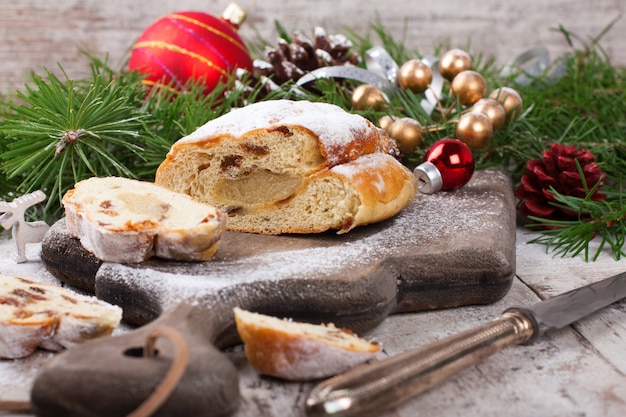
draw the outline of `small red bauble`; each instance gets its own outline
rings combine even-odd
[[[471,178],[473,174],[475,166],[474,158],[471,150],[465,143],[459,140],[447,138],[438,141],[430,147],[425,156],[425,162],[415,168],[414,173],[418,180],[418,187],[420,192],[430,194],[442,190],[453,190],[461,187],[467,183]]]
[[[143,32],[134,45],[129,62],[129,70],[135,70],[145,76],[144,83],[148,85],[163,85],[182,89],[190,79],[203,80],[207,93],[213,91],[219,83],[232,74],[238,67],[252,72],[253,66],[249,51],[237,33],[238,23],[227,19],[226,12],[221,19],[202,12],[186,11],[167,15],[157,20]]]

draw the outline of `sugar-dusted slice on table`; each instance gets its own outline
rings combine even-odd
[[[39,348],[55,351],[73,347],[88,340],[110,335],[121,321],[122,309],[91,296],[82,295],[68,289],[48,284],[39,283],[18,277],[0,275],[0,358],[21,358],[29,355]]]

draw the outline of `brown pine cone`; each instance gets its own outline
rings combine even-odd
[[[295,81],[307,73],[321,67],[340,65],[356,65],[361,61],[358,53],[351,53],[352,44],[344,35],[335,35],[327,36],[325,30],[319,27],[315,29],[314,41],[299,33],[295,33],[291,44],[281,38],[276,48],[267,48],[264,53],[267,61],[256,60],[254,64],[256,73],[268,77],[279,86],[289,81]]]
[[[550,187],[562,195],[584,198],[587,194],[583,184],[583,179],[588,189],[592,189],[598,182],[602,183],[594,192],[591,198],[595,200],[602,200],[607,197],[599,191],[606,175],[594,161],[594,154],[584,149],[578,150],[573,146],[554,144],[549,149],[542,152],[542,158],[529,160],[526,165],[526,169],[520,180],[520,185],[515,189],[515,194],[521,201],[519,208],[521,213],[525,216],[535,216],[543,219],[564,220],[576,220],[580,213],[554,206],[549,203],[556,201]],[[584,178],[581,178],[577,168],[576,161],[580,164]]]

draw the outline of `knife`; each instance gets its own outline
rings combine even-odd
[[[396,406],[444,381],[464,369],[469,367],[509,346],[532,343],[547,332],[563,328],[621,299],[626,297],[626,271],[598,282],[581,287],[540,302],[528,308],[518,307],[509,308],[498,318],[481,326],[383,360],[361,366],[322,382],[314,387],[307,400],[306,407],[308,415],[314,417],[365,416],[380,413],[384,410]]]

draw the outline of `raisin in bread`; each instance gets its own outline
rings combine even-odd
[[[39,283],[22,278],[5,276],[0,275],[0,358],[19,358],[27,356],[39,347],[49,350],[56,351],[71,347],[90,339],[110,335],[121,321],[122,309],[90,296],[81,295],[67,289],[51,285]]]
[[[380,345],[360,338],[347,330],[337,328],[332,325],[316,325],[285,320],[236,308],[234,310],[237,330],[245,346],[246,356],[250,364],[262,374],[293,381],[305,381],[329,377],[345,371],[374,357],[380,350]]]
[[[210,259],[217,251],[221,237],[226,229],[227,216],[208,204],[196,202],[186,195],[174,192],[151,183],[116,177],[99,178],[95,177],[79,182],[63,196],[68,234],[72,237],[79,238],[83,246],[101,260],[122,263],[134,263],[143,261],[154,255],[162,258],[189,261],[202,261]]]
[[[314,233],[334,229],[345,233],[356,226],[380,221],[395,215],[413,200],[416,188],[413,174],[392,156],[397,149],[386,133],[361,116],[349,113],[335,105],[303,101],[276,100],[255,103],[233,111],[209,122],[175,143],[157,171],[155,182],[174,191],[185,193],[200,201],[211,204],[229,214],[229,230],[269,234],[294,233]]]

